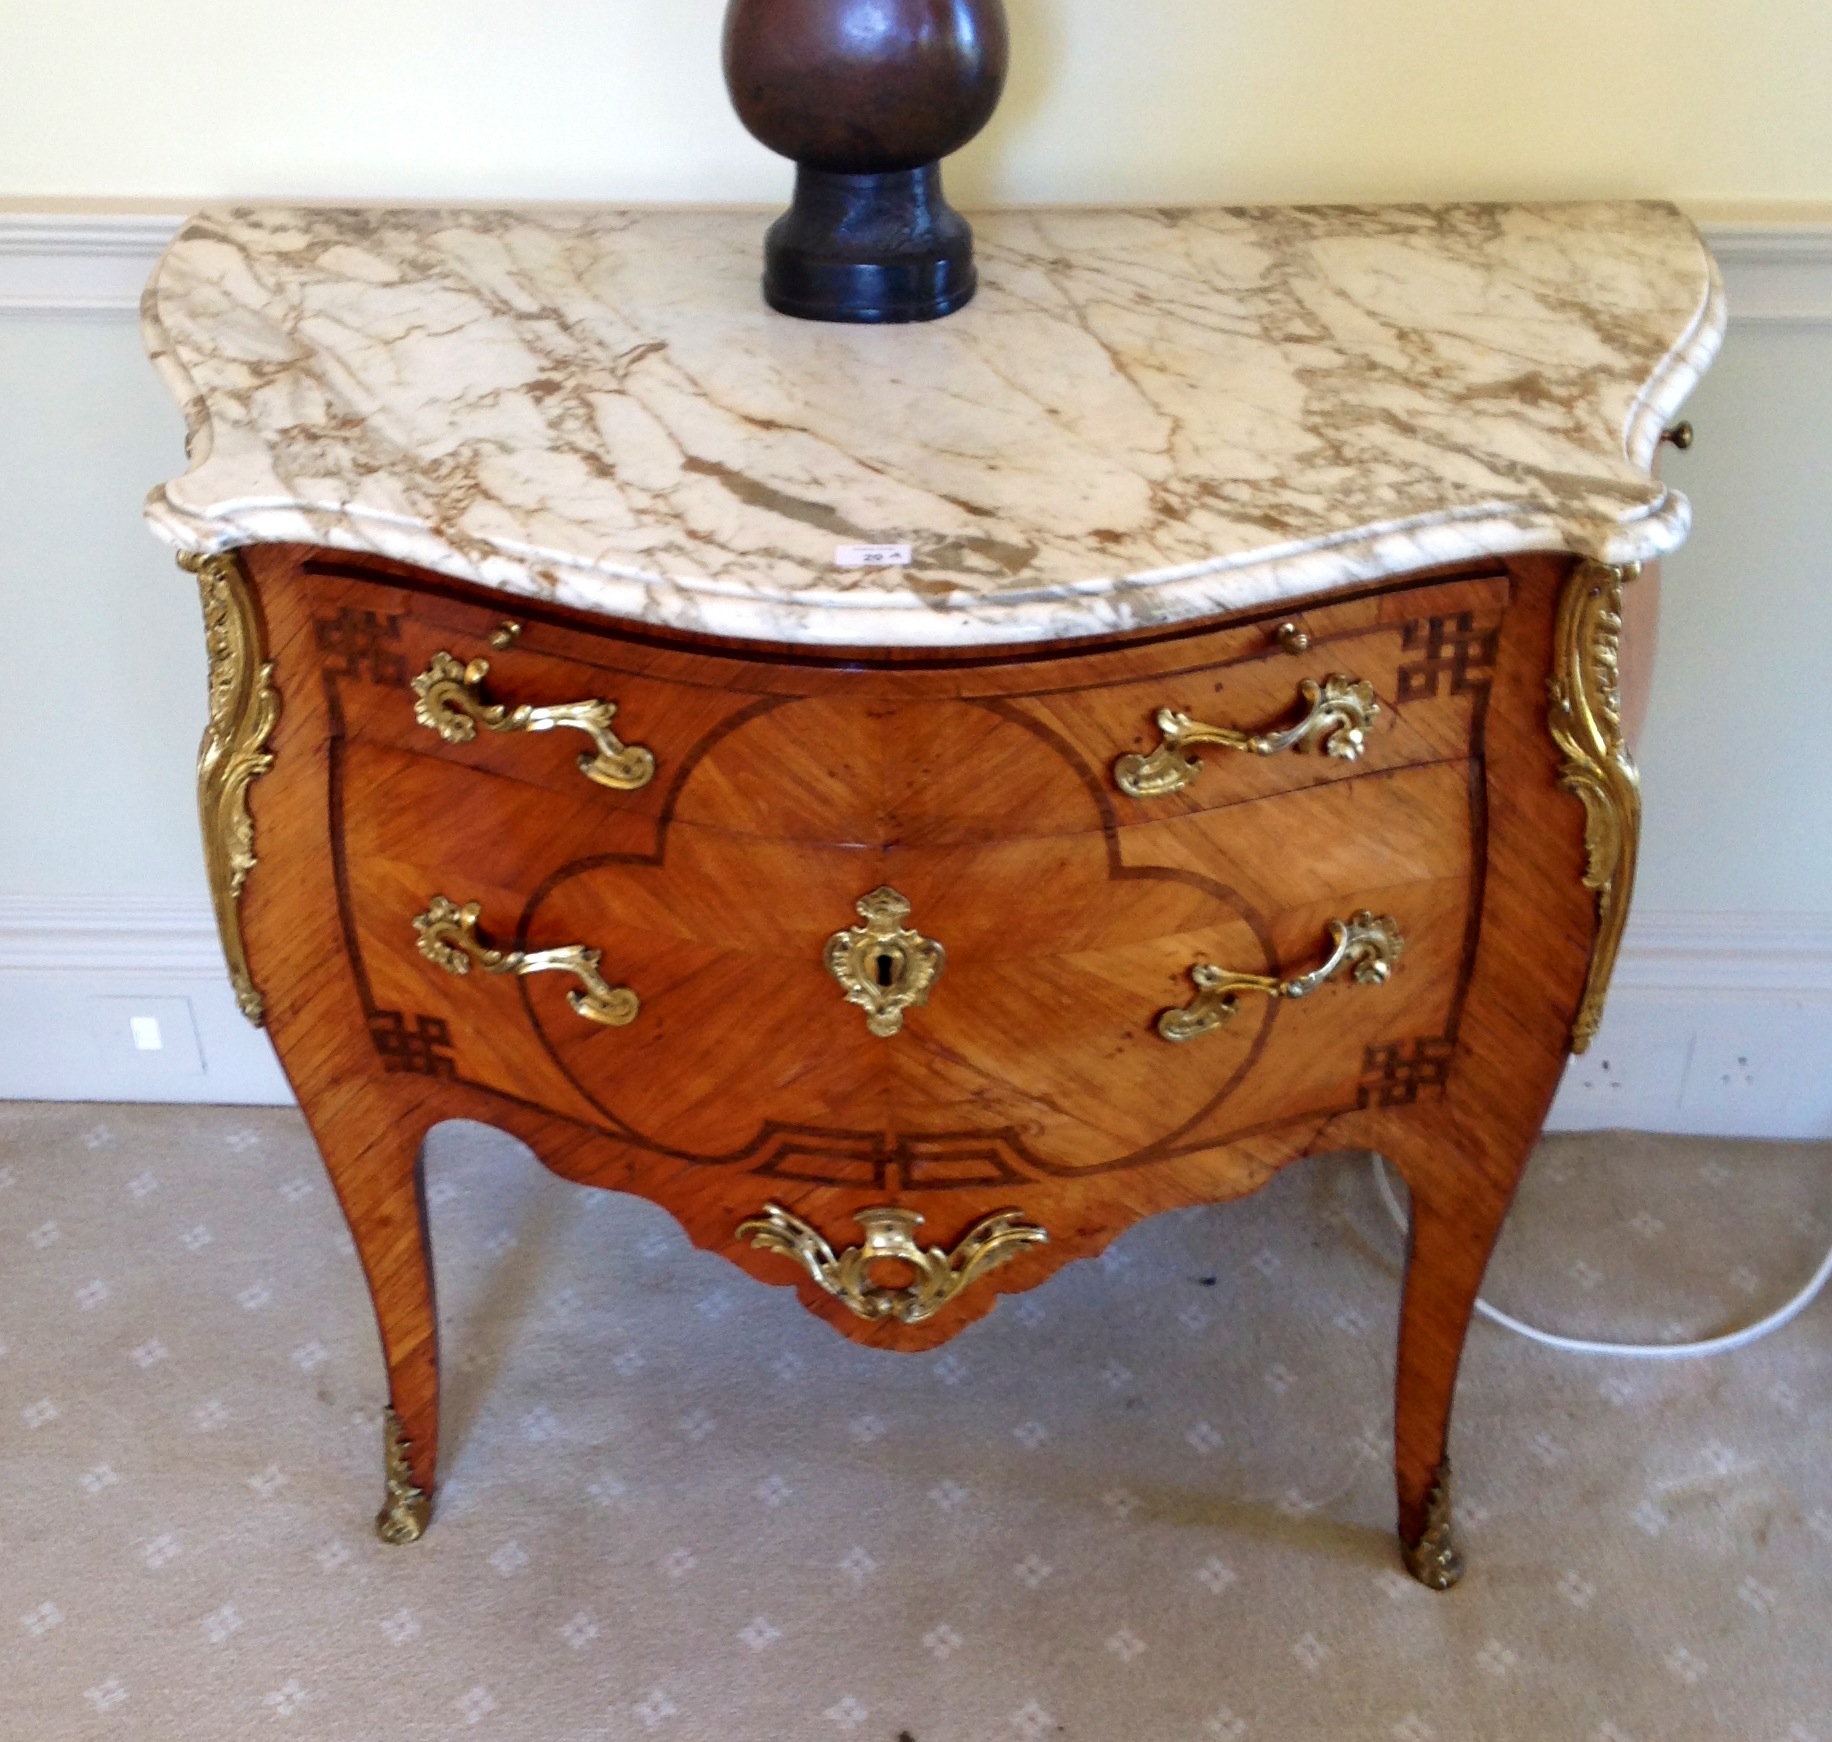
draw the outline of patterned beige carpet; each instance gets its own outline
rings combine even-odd
[[[1247,1203],[1160,1218],[926,1357],[880,1355],[849,1346],[778,1293],[691,1249],[661,1211],[551,1179],[511,1141],[476,1126],[439,1132],[429,1166],[448,1367],[446,1485],[434,1530],[415,1548],[384,1549],[367,1530],[379,1493],[380,1362],[355,1258],[300,1120],[283,1111],[0,1105],[0,1734],[10,1742],[95,1738],[736,1742],[1552,1742],[1832,1742],[1832,1299],[1750,1352],[1698,1363],[1634,1365],[1560,1356],[1479,1326],[1466,1361],[1455,1445],[1468,1579],[1434,1597],[1397,1570],[1386,1464],[1398,1242],[1358,1157],[1307,1162]],[[1490,1282],[1497,1301],[1580,1333],[1658,1336],[1716,1329],[1784,1299],[1832,1238],[1832,1148],[1617,1137],[1549,1140],[1533,1168]]]

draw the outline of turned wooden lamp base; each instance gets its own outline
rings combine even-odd
[[[769,230],[765,244],[764,299],[779,312],[802,319],[869,324],[896,324],[933,320],[954,312],[971,299],[977,286],[971,227],[944,199],[938,164],[908,170],[848,175],[799,165],[793,206]]]
[[[894,324],[935,320],[962,307],[976,291],[971,229],[943,198],[938,162],[978,134],[996,107],[1006,76],[1009,38],[1001,0],[729,0],[724,33],[724,72],[737,114],[752,136],[798,165],[793,206],[768,232],[763,290],[768,306],[788,316],[827,322]]]

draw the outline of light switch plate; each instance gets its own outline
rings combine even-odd
[[[91,1033],[107,1065],[114,1069],[142,1075],[177,1076],[202,1076],[205,1069],[190,999],[180,996],[130,997],[132,996],[92,996],[88,1001]]]

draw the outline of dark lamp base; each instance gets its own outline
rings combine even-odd
[[[926,321],[946,316],[971,300],[977,286],[971,227],[943,198],[937,164],[916,169],[872,174],[844,174],[798,166],[794,205],[769,230],[765,244],[764,296],[770,307],[797,318],[866,324]]]

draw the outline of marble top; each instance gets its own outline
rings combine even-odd
[[[963,312],[927,326],[859,327],[800,322],[767,310],[758,287],[764,214],[749,211],[238,208],[203,212],[171,244],[143,298],[145,340],[189,422],[189,470],[151,493],[146,512],[159,536],[187,551],[291,540],[384,555],[494,588],[681,630],[826,645],[989,645],[1107,633],[1306,597],[1427,565],[1533,549],[1633,562],[1674,548],[1689,527],[1687,500],[1649,475],[1659,436],[1718,348],[1725,312],[1715,267],[1689,221],[1662,203],[1022,211],[976,216],[982,290]],[[859,567],[857,546],[905,546],[909,566]]]

